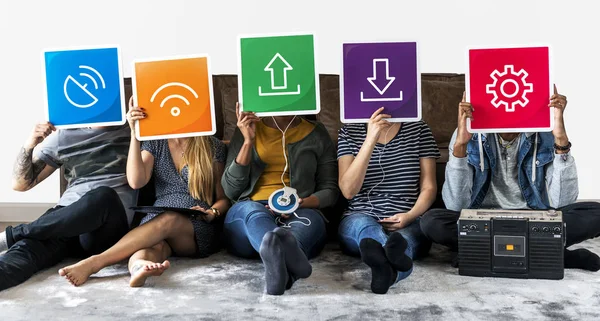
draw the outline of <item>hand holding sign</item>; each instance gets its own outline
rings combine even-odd
[[[472,137],[474,135],[467,130],[467,119],[473,119],[473,108],[471,103],[466,101],[466,93],[463,92],[462,100],[459,104],[459,109],[458,116],[459,114],[458,126],[458,130],[456,143],[463,144],[467,144]]]
[[[27,149],[33,149],[42,142],[47,137],[53,132],[57,129],[49,122],[44,122],[36,125],[33,130],[30,136],[26,142],[24,146]]]
[[[236,108],[237,126],[240,130],[243,136],[246,143],[253,144],[255,139],[256,131],[256,123],[260,121],[260,118],[256,116],[253,112],[240,112],[240,108],[239,103],[236,103]]]
[[[392,125],[387,119],[391,118],[391,115],[386,114],[382,114],[384,107],[380,107],[379,109],[374,112],[369,120],[368,125],[367,132],[367,136],[366,140],[375,143],[377,142],[382,131],[382,130],[387,129]]]
[[[466,156],[466,147],[473,134],[468,131],[467,119],[474,119],[472,114],[473,110],[471,103],[466,101],[466,94],[464,91],[463,94],[462,100],[459,104],[458,117],[458,125],[455,143],[453,147],[453,156],[461,158]]]
[[[130,127],[133,132],[135,129],[135,123],[139,120],[146,118],[146,114],[143,108],[136,106],[134,106],[133,97],[131,97],[129,101],[129,108],[128,112],[126,116]]]
[[[564,123],[564,119],[563,115],[567,104],[567,100],[566,96],[559,94],[555,83],[553,87],[554,93],[550,98],[550,102],[549,107],[554,107],[554,119],[555,123],[552,132],[555,138],[555,142],[560,146],[565,146],[568,144],[568,140]]]

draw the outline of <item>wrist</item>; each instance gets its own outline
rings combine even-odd
[[[219,217],[221,214],[220,210],[218,208],[212,207],[208,210],[210,210],[212,214],[216,217]]]
[[[569,144],[569,140],[567,136],[565,135],[558,135],[560,136],[555,136],[555,144],[559,146],[566,146]]]
[[[254,144],[254,139],[250,139],[246,138],[245,137],[243,145],[248,146],[253,146]]]
[[[467,144],[457,143],[455,143],[453,147],[453,156],[458,158],[462,158],[466,157],[467,151]]]
[[[27,143],[26,142],[23,146],[23,148],[27,151],[33,150],[36,146],[35,144]]]
[[[406,215],[412,220],[413,220],[420,216],[421,215],[411,210],[407,212],[406,211]]]

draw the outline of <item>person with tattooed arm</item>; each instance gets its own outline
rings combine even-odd
[[[57,130],[50,122],[37,124],[18,154],[14,169],[12,186],[14,190],[24,192],[33,188],[62,167],[68,184],[67,188],[55,207],[48,210],[38,219],[30,223],[7,227],[5,231],[0,232],[0,291],[22,283],[39,271],[54,266],[67,257],[86,257],[103,252],[115,243],[128,232],[134,214],[129,208],[137,202],[137,193],[128,186],[126,175],[126,167],[130,138],[130,131],[127,125],[118,126]]]

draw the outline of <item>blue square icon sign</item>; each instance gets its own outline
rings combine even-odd
[[[52,51],[43,51],[43,63],[46,86],[48,121],[58,128],[70,128],[121,125],[125,123],[125,108],[120,49],[115,47]]]

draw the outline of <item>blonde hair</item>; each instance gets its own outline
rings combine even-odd
[[[215,190],[213,158],[214,155],[213,144],[210,136],[202,136],[200,137],[194,137],[190,138],[185,152],[185,160],[188,166],[188,188],[191,196],[196,199],[204,201],[210,205],[213,203]]]

